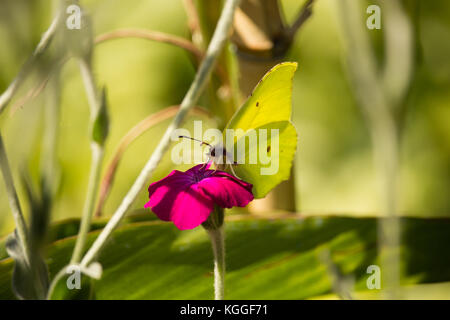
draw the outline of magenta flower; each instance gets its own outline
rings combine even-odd
[[[252,185],[236,178],[225,172],[217,170],[210,170],[208,166],[200,164],[184,172],[176,170],[172,171],[168,176],[159,181],[153,183],[148,187],[149,195],[149,201],[145,204],[145,208],[151,208],[154,213],[162,220],[167,221],[172,221],[178,229],[183,230],[194,228],[205,222],[214,208],[215,204],[223,208],[230,208],[236,206],[243,207],[253,200]]]

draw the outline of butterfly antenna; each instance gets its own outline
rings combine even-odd
[[[212,148],[212,146],[208,143],[201,140],[186,136],[182,135],[180,135],[179,138],[184,138],[199,142],[202,144],[200,145],[206,145]]]

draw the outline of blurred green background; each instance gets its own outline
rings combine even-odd
[[[297,35],[295,43],[287,59],[300,62],[294,84],[294,122],[299,133],[299,149],[296,157],[298,210],[306,215],[339,215],[374,216],[378,210],[376,182],[372,159],[369,134],[349,86],[345,66],[338,20],[337,0],[321,0],[316,3],[313,15]],[[450,1],[424,1],[420,2],[417,72],[409,96],[401,152],[401,187],[399,208],[400,214],[431,217],[450,215],[450,36]],[[123,134],[149,114],[180,102],[195,74],[191,58],[183,50],[164,44],[134,39],[123,39],[97,45],[94,55],[94,68],[99,84],[107,86],[111,120],[111,128],[106,147],[106,164]],[[72,60],[64,66],[61,76],[62,82],[61,118],[59,126],[58,155],[62,171],[61,182],[53,212],[52,220],[80,216],[86,192],[90,161],[89,136],[89,110],[77,64]],[[0,0],[0,93],[5,90],[36,45],[51,20],[51,0]],[[115,0],[82,1],[93,19],[95,36],[119,28],[137,27],[166,32],[188,38],[187,18],[181,1],[135,0],[131,2]],[[20,182],[20,171],[27,166],[33,176],[37,176],[43,132],[43,108],[45,101],[45,92],[21,107],[13,107],[34,82],[29,81],[0,117],[0,124],[19,191],[20,200],[24,199],[24,189]],[[111,194],[105,208],[106,216],[115,209],[155,147],[168,121],[149,131],[128,150],[121,165]],[[13,225],[3,183],[0,183],[0,236],[13,231]],[[298,0],[283,0],[282,5],[289,21],[299,8]],[[165,160],[152,179],[157,179],[167,174],[174,166]],[[134,207],[142,209],[147,195],[144,190]],[[379,47],[382,30],[375,30],[370,32]],[[27,211],[26,202],[21,201]]]

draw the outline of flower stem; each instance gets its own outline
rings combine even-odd
[[[86,199],[83,210],[83,213],[81,221],[80,228],[71,261],[72,264],[79,262],[82,256],[86,241],[87,235],[89,231],[91,226],[91,222],[95,206],[95,201],[97,197],[99,186],[101,167],[103,156],[103,148],[96,144],[92,144],[92,161],[88,185],[88,189]]]
[[[91,222],[95,207],[100,181],[101,168],[104,152],[104,146],[92,140],[91,145],[92,159],[86,199],[84,205],[80,228],[75,246],[71,260],[72,264],[80,262],[86,242],[87,236],[91,226]],[[91,112],[91,122],[94,122],[97,114],[100,108],[99,96],[97,90],[89,61],[83,58],[80,62],[80,68]]]
[[[161,140],[151,156],[138,176],[132,186],[111,218],[82,260],[80,265],[87,266],[92,261],[104,246],[107,240],[121,221],[125,214],[149,179],[151,174],[156,168],[169,146],[173,132],[177,129],[184,119],[190,109],[197,103],[218,58],[226,42],[233,20],[235,9],[241,0],[227,0],[225,4],[212,39],[206,53],[205,57],[200,66],[195,78],[181,104],[179,111],[167,129]]]
[[[217,229],[207,229],[207,231],[211,241],[214,257],[214,284],[215,300],[224,300],[224,293],[225,271],[225,251],[224,234],[224,230],[223,226]]]
[[[29,244],[28,231],[27,227],[18,198],[17,193],[15,188],[11,171],[7,157],[6,151],[1,134],[0,132],[0,168],[2,173],[6,188],[7,195],[11,209],[15,222],[20,243],[22,247],[28,265],[30,265],[31,259],[31,254]]]

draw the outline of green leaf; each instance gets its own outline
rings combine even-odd
[[[368,218],[364,219],[331,217],[327,218],[304,218],[294,217],[269,219],[246,216],[229,216],[225,224],[227,256],[226,299],[296,299],[311,298],[331,293],[332,282],[327,267],[319,256],[325,247],[330,250],[330,258],[343,275],[354,277],[356,291],[366,290],[367,266],[377,264],[376,219]],[[99,259],[103,267],[102,279],[95,281],[95,297],[99,299],[213,299],[213,260],[211,247],[205,230],[198,228],[188,231],[179,231],[171,224],[158,221],[129,222],[117,229]],[[401,253],[403,284],[428,283],[450,281],[450,256],[446,247],[450,240],[450,219],[402,219],[403,235]],[[74,244],[74,238],[70,237],[56,242],[48,248],[50,273],[54,276],[67,263]],[[12,266],[11,259],[0,261],[0,298],[13,298],[9,284]],[[98,230],[89,234],[89,245],[98,234]]]
[[[450,300],[450,282],[440,282],[442,283],[420,284],[412,285],[408,285],[403,287],[402,294],[401,298],[407,300]],[[375,300],[384,298],[380,290],[366,290],[360,291],[354,293],[355,299],[360,300]],[[328,295],[314,297],[316,300],[323,299],[327,300],[332,299],[339,299],[335,294],[330,294]]]
[[[93,123],[92,134],[92,140],[99,144],[99,145],[103,146],[105,142],[109,132],[109,117],[108,112],[107,101],[106,88],[103,88],[102,92],[101,99],[100,107]]]

